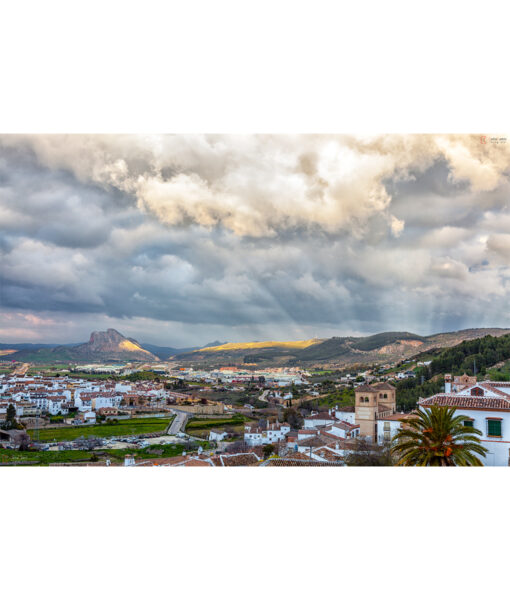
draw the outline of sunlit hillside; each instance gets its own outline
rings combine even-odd
[[[121,350],[139,352],[143,352],[147,354],[151,354],[150,353],[137,344],[134,343],[129,340],[125,339],[127,340],[124,340],[119,343],[119,347]]]
[[[13,349],[2,349],[4,350],[0,350],[0,356],[5,356],[17,352],[17,350]]]
[[[259,342],[237,343],[229,343],[217,346],[206,347],[195,351],[197,352],[215,352],[237,350],[259,349],[264,348],[278,348],[299,349],[303,349],[323,341],[318,339],[309,339],[311,340],[292,341],[288,342],[270,341]]]

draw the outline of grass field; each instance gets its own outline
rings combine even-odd
[[[192,419],[187,423],[186,432],[194,436],[207,438],[211,429],[217,428],[222,429],[226,427],[234,433],[237,434],[241,434],[244,430],[244,424],[253,420],[241,415],[236,415],[230,418],[206,419]]]
[[[82,437],[105,437],[135,435],[147,433],[163,432],[171,421],[171,418],[133,418],[135,419],[122,420],[117,423],[111,423],[83,426],[39,429],[39,442],[63,441],[70,441]],[[28,430],[29,435],[34,439],[34,430]]]
[[[53,463],[84,462],[93,460],[103,460],[108,457],[114,463],[122,463],[126,454],[130,454],[139,459],[148,458],[154,458],[178,456],[183,452],[184,446],[180,444],[175,445],[154,445],[143,449],[101,450],[90,451],[78,450],[56,451],[28,451],[8,450],[0,449],[0,464],[19,462],[25,462],[36,463],[39,465],[48,465]],[[155,449],[162,452],[160,455],[150,451]],[[205,448],[209,445],[205,442],[200,444]]]

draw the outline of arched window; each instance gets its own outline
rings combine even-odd
[[[384,396],[385,400],[388,396],[387,393],[385,393]]]
[[[476,387],[471,390],[471,395],[476,396],[484,396],[484,391],[483,389],[479,387]]]

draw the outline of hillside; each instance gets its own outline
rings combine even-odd
[[[200,349],[201,352],[220,352],[232,350],[246,350],[257,349],[274,348],[297,349],[303,349],[320,342],[320,340],[314,339],[309,340],[284,342],[273,341],[261,342],[235,343],[227,343],[216,346],[210,346]]]
[[[177,348],[162,346],[158,346],[153,344],[145,343],[140,343],[141,347],[146,350],[150,352],[162,360],[167,360],[171,357],[184,353],[189,353],[199,348],[197,347],[181,348]]]
[[[158,361],[159,358],[144,348],[135,340],[125,337],[113,328],[106,331],[92,332],[89,342],[72,346],[58,346],[34,350],[30,349],[21,350],[9,355],[9,359],[26,362],[42,363],[110,361],[120,360],[125,361]]]
[[[273,342],[231,343],[213,347],[197,349],[193,352],[180,354],[178,361],[211,365],[227,364],[298,365],[308,366],[323,365],[341,368],[354,364],[382,364],[409,358],[426,351],[454,346],[464,341],[491,335],[496,337],[510,333],[510,329],[486,328],[482,329],[470,329],[436,334],[429,336],[422,336],[408,332],[386,332],[364,337],[334,337],[326,339],[291,342]]]
[[[504,365],[510,358],[510,335],[486,335],[475,339],[465,340],[454,346],[434,352],[434,356],[428,366],[419,367],[415,369],[416,377],[397,382],[397,400],[398,408],[406,411],[415,408],[418,397],[427,397],[443,390],[444,376],[447,373],[458,375],[465,373],[472,376],[475,372],[479,377],[500,380],[508,380],[510,377],[499,369],[488,370],[499,365]]]

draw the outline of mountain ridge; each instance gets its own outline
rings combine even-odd
[[[262,342],[239,344],[237,349],[229,344],[225,347],[202,348],[191,353],[178,355],[182,362],[216,364],[227,362],[234,364],[272,363],[289,366],[321,364],[326,364],[340,368],[359,363],[379,364],[408,358],[428,350],[453,346],[463,341],[491,335],[498,336],[509,334],[510,329],[500,328],[471,328],[452,332],[443,332],[427,336],[423,336],[409,332],[383,332],[369,336],[352,336],[340,337],[336,336],[319,340],[312,344],[306,344],[306,341],[298,342]]]
[[[510,329],[500,328],[471,328],[452,332],[444,332],[423,336],[409,332],[383,332],[368,336],[351,336],[281,342],[270,341],[241,343],[213,342],[199,348],[194,347],[180,349],[141,343],[133,338],[127,338],[113,328],[103,332],[93,331],[87,343],[54,346],[40,344],[38,348],[30,347],[2,356],[0,360],[42,363],[112,361],[133,361],[154,362],[171,359],[190,364],[199,363],[209,365],[234,364],[239,365],[256,363],[262,366],[302,366],[325,365],[341,368],[356,364],[380,364],[413,357],[434,349],[451,347],[463,341],[491,335],[498,337],[510,333]],[[0,348],[11,348],[16,349],[16,344],[0,344]]]
[[[29,349],[21,350],[8,356],[10,360],[15,360],[31,362],[74,362],[83,362],[97,360],[106,361],[117,360],[140,361],[160,361],[158,357],[142,347],[140,343],[131,338],[127,338],[112,327],[104,331],[92,331],[88,342],[72,346],[61,345],[50,348],[40,348],[36,350]]]

